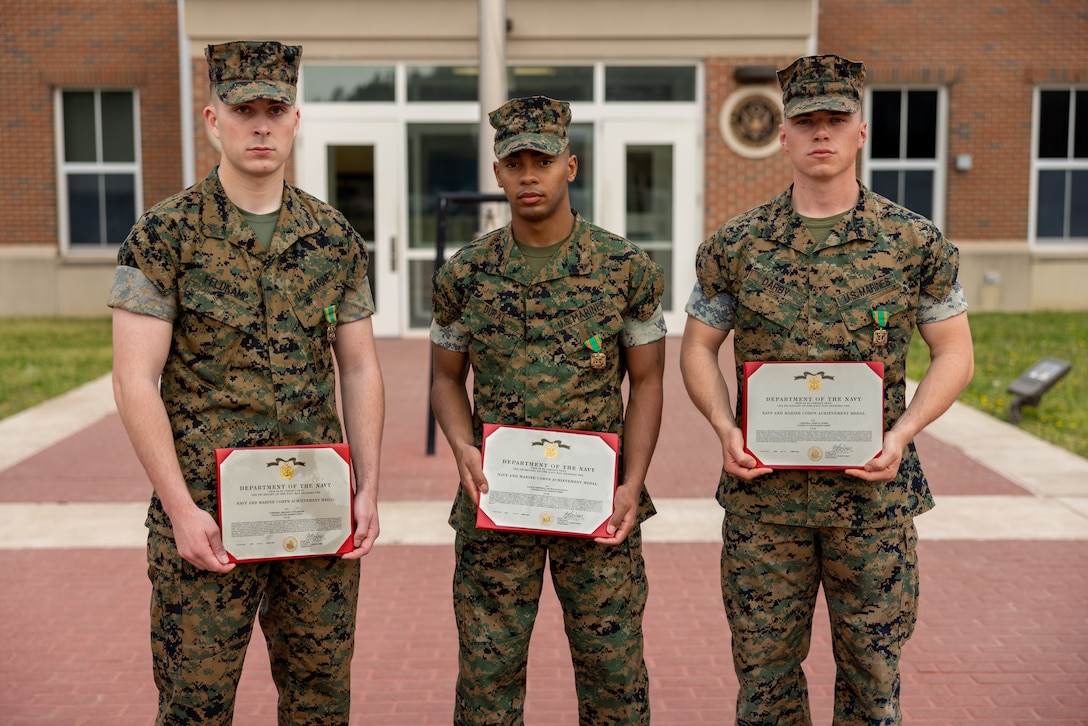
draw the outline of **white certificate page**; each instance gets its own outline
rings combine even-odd
[[[883,437],[883,364],[859,362],[767,362],[745,364],[744,432],[746,448],[763,466],[783,468],[860,468],[881,452]]]
[[[618,463],[618,439],[617,435],[504,426],[486,426],[482,469],[488,482],[488,491],[481,496],[477,522],[480,527],[598,537],[612,514]]]
[[[271,447],[219,450],[219,487],[221,527],[224,546],[231,557],[238,561],[273,559],[337,554],[353,534],[352,493],[349,461],[333,447],[312,447],[290,448]]]

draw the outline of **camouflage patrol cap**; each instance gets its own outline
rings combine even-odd
[[[490,124],[496,129],[494,148],[497,159],[503,159],[518,151],[532,149],[554,156],[559,154],[568,146],[568,128],[571,118],[569,104],[543,96],[534,96],[513,99],[489,114]]]
[[[862,91],[865,79],[865,67],[863,63],[848,60],[836,55],[829,54],[798,58],[788,67],[776,73],[783,91],[784,117],[789,118],[816,111],[839,111],[856,114],[860,109]]]
[[[236,105],[259,99],[267,99],[293,105],[295,101],[299,62],[302,52],[301,46],[289,46],[273,41],[233,41],[228,43],[207,46],[205,53],[209,68],[209,78],[218,97],[227,105]]]

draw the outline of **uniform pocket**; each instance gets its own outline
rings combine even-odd
[[[202,280],[185,279],[179,286],[179,324],[182,334],[182,354],[190,368],[197,373],[203,385],[215,388],[221,386],[230,370],[245,366],[243,341],[261,333],[261,322],[258,311],[251,306],[247,296],[231,284],[212,279]]]
[[[465,328],[475,343],[507,356],[511,355],[515,349],[524,344],[524,323],[504,314],[495,306],[477,297],[472,297],[467,301],[461,320]]]
[[[613,356],[618,350],[618,336],[625,326],[622,316],[614,307],[593,305],[588,308],[573,310],[557,318],[543,330],[543,335],[557,341],[566,355],[567,360],[581,366],[590,366],[593,353],[600,351]],[[587,310],[593,312],[588,318],[585,314]]]
[[[862,358],[866,360],[884,360],[890,351],[903,350],[909,343],[913,327],[910,318],[911,309],[902,293],[898,278],[894,274],[877,279],[861,278],[846,281],[847,289],[838,297],[840,317],[851,336]]]
[[[750,358],[756,360],[767,360],[777,358],[790,338],[790,331],[798,325],[806,299],[806,295],[791,288],[780,281],[756,271],[751,271],[740,284],[737,312],[736,329],[753,334],[749,341],[757,347],[750,350]]]

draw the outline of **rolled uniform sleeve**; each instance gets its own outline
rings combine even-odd
[[[694,287],[685,307],[685,312],[697,320],[707,325],[723,331],[729,331],[734,328],[736,315],[736,301],[729,293],[719,292],[710,297],[705,294],[702,287],[697,283]]]
[[[459,320],[445,326],[440,326],[437,321],[432,321],[430,329],[430,340],[435,344],[447,350],[463,353],[468,352],[470,336],[466,327]]]
[[[659,304],[649,318],[645,320],[630,316],[623,316],[624,327],[620,334],[620,341],[621,345],[628,348],[651,343],[660,339],[667,334],[667,330],[662,310]]]
[[[138,268],[120,265],[115,270],[114,279],[107,302],[108,307],[123,309],[132,313],[148,315],[170,322],[177,320],[178,308],[176,296],[167,295],[161,292]]]
[[[961,284],[956,280],[951,291],[943,300],[938,300],[926,294],[920,296],[918,311],[916,320],[917,324],[926,324],[939,322],[966,312],[969,307]]]

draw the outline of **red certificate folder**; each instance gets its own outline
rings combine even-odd
[[[516,494],[533,500],[533,508],[512,514],[504,513],[507,523],[493,511],[496,521],[480,506],[477,511],[477,527],[483,529],[580,537],[610,537],[606,527],[614,509],[614,495],[618,480],[619,436],[613,433],[511,426],[484,423],[482,454],[486,473],[495,456],[503,455],[512,477],[527,479],[537,476],[532,470],[539,466],[542,476],[526,485],[530,491]],[[570,526],[570,521],[584,516],[579,511],[564,510],[563,503],[579,505],[582,498],[573,495],[578,493],[577,474],[563,475],[564,470],[574,472],[580,470],[593,470],[592,478],[598,487],[601,481],[607,481],[607,490],[596,493],[607,497],[608,503],[604,510],[587,514],[577,527]],[[496,432],[514,432],[519,439],[536,439],[527,446],[504,442],[501,453],[497,445],[489,448],[489,440],[495,442]],[[499,488],[489,475],[489,496]],[[537,496],[536,492],[550,492],[544,496]],[[516,524],[508,523],[511,518],[520,521]],[[590,454],[584,456],[583,449],[590,449]],[[569,485],[572,491],[562,491]]]
[[[354,486],[349,444],[221,448],[215,449],[220,528],[224,535],[224,544],[233,539],[226,534],[233,522],[229,512],[225,513],[223,471],[226,460],[239,451],[247,457],[254,457],[258,469],[262,466],[268,473],[257,479],[246,480],[250,488],[282,486],[286,490],[291,480],[308,465],[312,473],[320,459],[333,462],[336,466],[330,481],[310,482],[310,488],[319,493],[299,495],[299,500],[313,501],[322,497],[321,490],[330,490],[335,498],[346,501],[346,505],[336,507],[347,524],[342,542],[335,541],[320,546],[321,551],[308,551],[306,540],[313,528],[303,504],[276,506],[278,521],[257,521],[252,524],[261,526],[274,525],[276,532],[267,536],[268,543],[249,546],[226,547],[229,561],[237,563],[340,555],[352,552],[355,525],[353,501]],[[253,515],[255,520],[269,519],[258,512]],[[295,519],[287,511],[290,507],[298,512]],[[327,465],[323,473],[329,472]]]
[[[746,451],[756,458],[758,466],[785,469],[821,469],[836,470],[860,468],[881,452],[883,435],[883,363],[867,361],[769,361],[744,363],[743,431]],[[753,377],[760,372],[759,393],[753,393]]]

